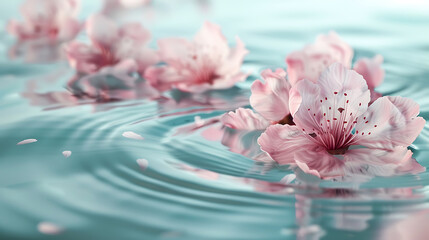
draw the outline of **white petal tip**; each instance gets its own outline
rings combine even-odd
[[[144,138],[140,135],[131,131],[127,131],[123,133],[122,136],[127,138],[139,140],[143,140]]]
[[[21,145],[26,144],[37,142],[37,139],[28,139],[21,141],[17,143],[17,145]]]

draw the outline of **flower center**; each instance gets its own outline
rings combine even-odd
[[[348,149],[348,146],[345,147],[344,147],[337,149],[333,149],[327,150],[327,152],[333,155],[344,155]]]
[[[293,123],[293,118],[291,114],[286,115],[283,119],[282,119],[278,122],[279,124],[286,125],[295,125],[294,121]]]

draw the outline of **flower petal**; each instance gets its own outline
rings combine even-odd
[[[222,75],[235,74],[239,72],[243,62],[244,58],[249,52],[245,47],[244,43],[237,37],[236,38],[236,45],[235,47],[230,49],[227,57],[224,63],[220,65],[216,71],[217,74]]]
[[[205,46],[208,48],[213,48],[217,50],[212,53],[217,52],[217,54],[227,53],[229,52],[229,48],[227,40],[223,34],[222,33],[220,26],[217,25],[206,21],[201,28],[194,38],[194,42],[203,46]]]
[[[128,138],[138,140],[145,140],[143,139],[145,138],[140,135],[134,132],[130,131],[125,131],[127,132],[123,132],[122,136]]]
[[[161,39],[157,41],[159,48],[159,53],[162,60],[172,67],[181,68],[185,67],[189,57],[189,51],[192,47],[191,42],[185,39],[179,38],[169,38],[167,39]]]
[[[74,68],[77,71],[81,73],[92,73],[96,71],[100,68],[101,64],[100,60],[102,59],[101,52],[97,49],[89,46],[83,43],[75,42],[71,42],[66,48],[66,52],[67,56],[70,66]]]
[[[304,150],[298,151],[294,153],[294,158],[298,167],[306,173],[317,176],[322,179],[330,179],[344,176],[344,162],[340,159],[335,156],[328,153],[323,149],[315,150]]]
[[[349,45],[340,39],[338,35],[334,32],[328,33],[330,34],[318,36],[314,44],[308,45],[301,50],[293,52],[286,57],[288,77],[289,80],[292,85],[303,79],[307,79],[314,82],[318,80],[320,74],[331,64],[337,62],[349,68],[353,54],[353,51]]]
[[[320,89],[318,85],[308,80],[303,80],[291,88],[290,92],[289,103],[289,108],[292,115],[294,123],[301,129],[306,132],[311,133],[315,132],[319,127],[321,120],[322,122],[323,114],[321,108],[321,103],[317,100],[320,99]]]
[[[180,74],[179,73],[176,68],[175,68],[168,66],[154,67],[156,66],[150,66],[145,70],[144,74],[144,78],[154,87],[160,91],[165,91],[170,89],[176,84],[182,82],[186,80],[186,75],[184,76]]]
[[[86,31],[93,44],[97,46],[102,48],[111,49],[119,37],[119,29],[116,23],[110,19],[100,14],[94,14],[89,17],[86,24]]]
[[[21,145],[26,144],[37,142],[37,139],[27,139],[23,140],[17,143],[17,145]]]
[[[377,55],[371,59],[367,58],[362,58],[358,60],[355,64],[353,69],[360,74],[361,74],[366,81],[368,86],[370,89],[374,89],[376,87],[381,84],[384,78],[385,72],[381,65],[383,62],[383,58],[381,55]]]
[[[224,125],[228,127],[233,129],[248,130],[262,130],[268,127],[270,124],[268,121],[258,114],[254,113],[251,109],[237,108],[234,113],[233,111],[227,113],[222,116],[221,121]]]
[[[263,83],[259,80],[257,80],[252,84],[251,88],[252,94],[250,97],[250,103],[254,109],[266,119],[273,121],[280,121],[290,113],[289,108],[289,92],[291,87],[289,83],[286,79],[286,72],[282,69],[277,69],[275,73],[270,69],[266,69],[260,74],[263,76],[265,83]]]
[[[344,156],[346,174],[349,178],[358,175],[362,175],[371,177],[376,176],[392,176],[396,174],[417,173],[424,171],[425,169],[412,158],[412,152],[405,147],[396,147],[391,150],[373,149],[366,148],[352,149],[348,150]]]
[[[410,99],[402,97],[382,97],[378,99],[369,107],[367,112],[360,117],[356,126],[356,144],[362,145],[368,147],[373,148],[392,149],[397,146],[402,146],[407,147],[413,142],[422,130],[425,124],[425,120],[421,117],[417,117],[419,110],[419,106],[417,103]]]
[[[269,154],[271,158],[281,165],[288,164],[295,164],[295,160],[294,155],[295,153],[303,150],[308,151],[320,151],[320,149],[316,143],[312,141],[311,137],[309,135],[305,134],[299,129],[296,126],[275,124],[268,127],[266,130],[258,139],[258,143],[263,151]]]

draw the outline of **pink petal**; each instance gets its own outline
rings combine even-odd
[[[330,107],[334,108],[336,114],[340,116],[340,112],[336,110],[340,107],[344,108],[346,115],[352,113],[352,116],[358,116],[366,111],[370,98],[370,92],[368,89],[366,82],[361,75],[352,70],[349,70],[340,64],[336,63],[330,66],[327,70],[322,73],[319,79],[319,84],[321,88],[320,97],[318,100],[322,100],[322,105],[327,108]]]
[[[131,131],[127,131],[123,133],[122,136],[127,138],[139,140],[144,140],[144,138],[140,135],[134,132]]]
[[[71,156],[72,152],[70,151],[63,151],[62,153],[65,158],[67,158]]]
[[[56,235],[62,232],[63,232],[64,229],[61,227],[53,223],[47,222],[40,222],[37,227],[38,231],[41,233],[49,235]]]
[[[326,152],[326,150],[319,148],[320,149],[315,149],[296,151],[294,155],[295,160],[297,165],[300,169],[306,173],[317,176],[322,179],[330,179],[344,176],[344,164],[343,160],[337,157]]]
[[[321,35],[317,37],[316,42],[303,48],[302,50],[291,53],[286,58],[288,77],[289,80],[292,85],[303,79],[307,79],[314,82],[318,80],[320,74],[330,65],[336,62],[343,64],[345,67],[349,68],[353,54],[353,51],[349,45],[341,40],[335,32],[331,32],[327,35]]]
[[[366,81],[370,89],[373,89],[382,83],[385,73],[384,69],[381,66],[383,62],[383,57],[380,55],[376,55],[375,57],[370,59],[368,58],[362,58],[358,60],[355,64],[353,69],[360,74],[361,74]]]
[[[69,63],[71,67],[75,68],[78,72],[83,73],[91,73],[95,72],[99,69],[102,64],[100,61],[103,58],[100,51],[97,49],[89,46],[83,43],[73,42],[66,46],[66,52]]]
[[[371,176],[369,177],[378,176],[391,176],[397,174],[414,173],[412,174],[423,172],[425,169],[412,158],[412,152],[405,147],[396,147],[391,150],[375,149],[364,148],[348,150],[344,156],[345,168],[348,176],[352,177],[358,175]]]
[[[81,31],[82,27],[82,24],[74,18],[70,17],[68,17],[61,20],[58,35],[57,37],[59,41],[63,42],[71,40],[75,38],[77,34]]]
[[[26,144],[37,142],[37,139],[28,139],[21,141],[17,143],[17,145],[21,145]]]
[[[140,167],[142,171],[146,170],[149,164],[148,160],[144,159],[137,159],[136,161],[139,166]]]
[[[302,80],[295,85],[290,91],[289,103],[289,107],[293,118],[294,123],[302,129],[311,133],[315,131],[319,128],[319,125],[323,118],[323,113],[321,109],[321,103],[317,100],[320,99],[320,87],[308,80]]]
[[[94,45],[104,48],[109,49],[115,44],[119,37],[119,31],[118,27],[116,23],[110,19],[100,14],[94,14],[89,17],[86,24],[86,31],[89,37]]]
[[[249,109],[239,108],[234,111],[233,113],[232,111],[223,115],[221,119],[221,122],[226,126],[230,128],[236,129],[247,130],[262,130],[266,128],[270,125],[270,123],[260,115],[256,114],[251,110]]]
[[[167,66],[163,66],[159,67],[151,66],[146,69],[144,73],[144,77],[152,86],[160,91],[165,91],[171,89],[174,85],[187,79],[184,76],[179,74],[179,73],[175,68]]]
[[[353,70],[349,70],[337,63],[330,66],[327,70],[322,73],[317,84],[314,84],[309,81],[305,80],[300,81],[290,92],[290,108],[293,115],[295,124],[308,133],[326,132],[328,125],[340,126],[344,121],[344,124],[349,124],[353,122],[355,118],[359,116],[366,111],[370,98],[370,92],[367,87],[365,80]],[[342,131],[337,133],[342,134]]]
[[[193,46],[191,42],[185,39],[179,38],[170,38],[166,39],[161,39],[157,41],[159,47],[159,51],[161,59],[169,65],[173,67],[180,68],[184,68],[186,64],[185,64],[188,58],[189,49]]]
[[[227,39],[225,37],[222,33],[220,26],[217,25],[206,21],[201,28],[194,38],[194,42],[202,45],[209,46],[216,49],[220,53],[224,52],[228,52],[229,50]]]
[[[413,142],[422,130],[426,121],[421,117],[417,117],[419,110],[419,105],[411,99],[400,97],[382,97],[378,99],[369,107],[367,112],[361,116],[355,127],[358,132],[356,139],[356,143],[365,146],[373,148],[392,149],[397,146],[402,146],[407,147]]]
[[[305,150],[306,151],[315,151],[319,148],[309,135],[305,134],[299,129],[296,126],[276,124],[269,127],[266,130],[258,139],[258,143],[263,151],[269,154],[272,159],[278,163],[282,165],[287,164],[295,164],[294,154],[299,151]]]
[[[221,75],[234,74],[236,74],[240,72],[241,67],[244,60],[244,58],[249,52],[245,47],[245,45],[237,35],[236,40],[236,45],[233,49],[232,47],[229,51],[229,54],[225,63],[225,64],[220,65],[218,69],[217,68],[217,73]]]
[[[137,41],[140,45],[144,45],[148,43],[149,42],[151,37],[151,33],[146,29],[140,24],[140,23],[137,22],[133,23],[127,23],[122,25],[119,29],[119,34],[121,38],[127,38],[133,41]]]
[[[321,178],[321,177],[318,171],[314,169],[310,169],[306,163],[304,162],[298,161],[297,159],[296,163],[299,168],[304,172],[308,174],[310,174],[318,177]]]
[[[266,119],[273,121],[280,121],[289,114],[289,92],[291,87],[286,78],[286,72],[282,69],[277,69],[275,73],[270,69],[266,69],[260,74],[263,76],[265,83],[263,83],[259,80],[254,81],[251,87],[252,94],[250,97],[250,103],[254,109]]]

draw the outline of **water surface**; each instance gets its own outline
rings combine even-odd
[[[138,20],[151,30],[154,39],[175,36],[191,37],[206,19],[221,25],[224,33],[233,44],[235,34],[241,37],[250,51],[242,68],[252,73],[248,80],[227,91],[216,91],[201,95],[191,95],[174,91],[157,100],[142,98],[96,104],[92,99],[75,99],[64,87],[74,73],[65,60],[48,63],[28,63],[25,58],[8,59],[7,53],[15,40],[0,29],[0,239],[46,239],[43,229],[59,228],[61,232],[49,238],[56,239],[324,239],[417,239],[416,234],[429,233],[424,223],[429,220],[429,174],[425,172],[417,175],[374,179],[357,187],[352,184],[323,182],[310,187],[302,187],[293,181],[286,185],[275,184],[292,172],[285,168],[256,164],[252,159],[256,135],[222,130],[217,120],[220,115],[239,106],[248,106],[249,86],[263,68],[284,67],[285,55],[311,42],[319,34],[334,30],[356,50],[354,59],[382,54],[385,58],[386,81],[376,90],[387,95],[398,95],[411,98],[421,105],[421,116],[429,120],[429,5],[418,1],[359,1],[251,1],[245,0],[187,1],[155,0],[152,6],[122,16],[118,21]],[[421,135],[411,147],[418,162],[429,168],[429,128],[427,124]],[[0,5],[0,23],[5,24],[9,18],[17,18],[20,1],[2,1]],[[83,1],[81,20],[101,8],[100,1]],[[132,131],[143,136],[143,140],[124,138],[122,132]],[[24,145],[16,145],[20,140],[35,138],[37,142]],[[61,154],[65,150],[73,152],[68,159]],[[139,166],[136,159],[143,159],[147,166]],[[78,38],[84,42],[88,38],[82,32]],[[205,123],[195,123],[195,117],[200,117]]]

